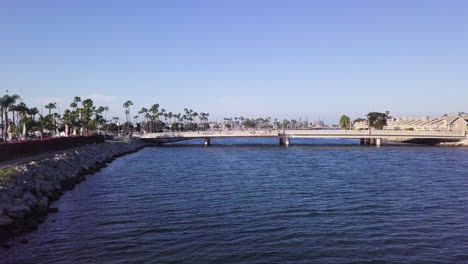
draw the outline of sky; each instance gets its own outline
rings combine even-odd
[[[133,101],[132,114],[157,102],[168,111],[181,112],[186,108],[209,113],[213,120],[221,121],[226,116],[263,117],[323,119],[329,123],[336,123],[343,113],[354,119],[373,111],[389,111],[394,116],[439,116],[445,113],[468,112],[468,1],[394,0],[369,1],[359,0],[288,0],[158,0],[120,1],[0,0],[0,93],[19,94],[27,104],[40,107],[55,100],[61,110],[67,107],[74,96],[94,99],[96,105],[110,106],[112,116],[124,116],[123,104],[127,99]]]

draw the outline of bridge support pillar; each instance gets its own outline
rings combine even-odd
[[[365,145],[370,145],[370,138],[366,138],[365,141]]]
[[[376,143],[376,142],[375,138],[371,138],[368,140],[370,140],[369,144],[371,145],[375,145]]]
[[[288,137],[280,137],[279,140],[280,145],[289,146],[290,144],[290,138]]]
[[[376,140],[375,138],[375,143],[376,147],[380,147],[381,145],[381,138],[377,138]]]
[[[360,145],[365,145],[365,143],[366,143],[364,138],[361,138],[360,141]]]
[[[204,144],[205,146],[209,146],[211,143],[211,142],[210,138],[205,138]]]

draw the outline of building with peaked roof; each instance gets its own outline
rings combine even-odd
[[[427,116],[425,117],[420,117],[416,118],[412,117],[407,117],[391,118],[387,120],[387,124],[383,129],[396,130],[418,130],[441,131],[445,131],[468,132],[468,115],[445,115],[442,117],[432,118]]]
[[[353,129],[360,130],[365,130],[369,128],[368,123],[367,121],[355,121],[353,124]]]

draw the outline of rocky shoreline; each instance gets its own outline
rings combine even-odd
[[[463,140],[454,142],[442,142],[441,141],[440,146],[451,147],[468,147],[468,139]]]
[[[66,150],[61,154],[57,154],[40,160],[5,168],[0,171],[0,246],[9,247],[8,239],[19,234],[37,229],[38,224],[44,221],[47,214],[57,212],[57,208],[50,208],[51,202],[58,199],[66,190],[73,189],[75,185],[85,180],[85,176],[94,172],[104,167],[115,158],[137,151],[149,145],[137,139],[127,142],[109,142],[90,145],[76,149]]]
[[[385,141],[383,142],[400,143],[418,144],[425,145],[434,145],[438,146],[455,147],[468,147],[468,139],[463,140],[443,141],[435,139],[423,139],[403,138],[397,138],[395,139],[382,139]]]

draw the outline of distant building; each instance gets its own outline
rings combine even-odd
[[[312,127],[321,127],[319,128],[325,127],[325,124],[323,120],[316,120],[318,121],[314,121],[312,125]]]
[[[464,114],[459,115],[444,115],[443,117],[433,118],[427,116],[425,117],[406,117],[392,118],[387,120],[387,124],[383,129],[396,130],[418,130],[441,131],[445,131],[468,132],[468,115]]]
[[[368,123],[367,121],[357,121],[353,123],[353,129],[360,130],[368,129],[369,128]]]

